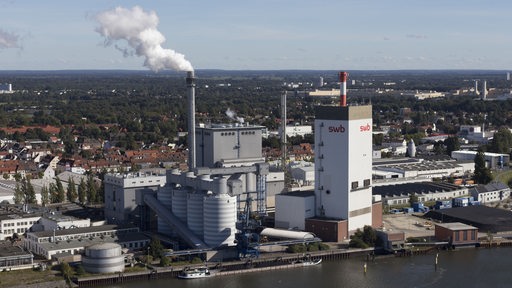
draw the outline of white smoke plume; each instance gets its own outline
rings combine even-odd
[[[225,113],[229,118],[238,122],[242,124],[244,123],[244,118],[240,117],[236,117],[236,113],[228,108],[226,112]]]
[[[112,45],[114,41],[126,40],[128,44],[134,51],[129,48],[122,48],[115,44],[115,48],[121,51],[125,57],[131,55],[144,56],[145,60],[144,65],[154,71],[158,71],[168,68],[180,71],[194,71],[190,62],[186,60],[184,55],[170,49],[165,49],[161,45],[166,39],[157,29],[159,19],[154,11],[146,12],[139,6],[135,6],[130,9],[120,7],[116,7],[115,9],[102,12],[96,15],[96,20],[101,25],[95,29],[98,33],[105,37],[105,46]]]
[[[0,29],[0,48],[4,49],[9,48],[21,48],[19,42],[19,36],[15,34]]]

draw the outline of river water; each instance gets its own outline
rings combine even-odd
[[[347,260],[331,261],[326,261],[316,266],[294,268],[262,272],[253,272],[241,274],[189,280],[175,279],[165,279],[125,283],[121,285],[112,285],[108,287],[123,288],[179,288],[183,287],[192,288],[296,288],[304,287],[317,288],[328,288],[332,287],[347,288],[373,287],[384,288],[419,287],[512,287],[512,248],[494,248],[490,249],[482,248],[466,248],[461,250],[449,251],[440,251],[437,256],[439,265],[435,265],[436,254],[420,256],[413,256],[400,258],[394,257],[378,257],[373,261],[367,263],[366,274],[364,270],[364,259],[359,257]]]

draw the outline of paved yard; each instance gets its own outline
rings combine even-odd
[[[388,231],[398,231],[405,232],[405,237],[417,237],[434,236],[434,226],[432,222],[419,217],[408,214],[392,214],[388,215],[383,215],[383,222],[384,228]]]

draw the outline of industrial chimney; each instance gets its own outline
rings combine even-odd
[[[193,171],[195,167],[196,163],[195,147],[196,143],[195,132],[195,79],[193,71],[188,71],[186,81],[187,85],[188,107],[188,147],[189,145],[188,163],[189,171]]]
[[[482,93],[482,99],[485,100],[486,100],[487,94],[487,86],[486,81],[483,82]]]
[[[339,72],[340,88],[340,105],[341,107],[345,107],[347,106],[346,89],[346,82],[348,77],[348,73],[346,72]]]

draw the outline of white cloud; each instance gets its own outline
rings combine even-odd
[[[1,29],[0,30],[0,48],[4,49],[11,48],[21,48],[21,46],[19,43],[19,39],[20,39],[19,35],[13,34],[15,33],[10,33]]]

